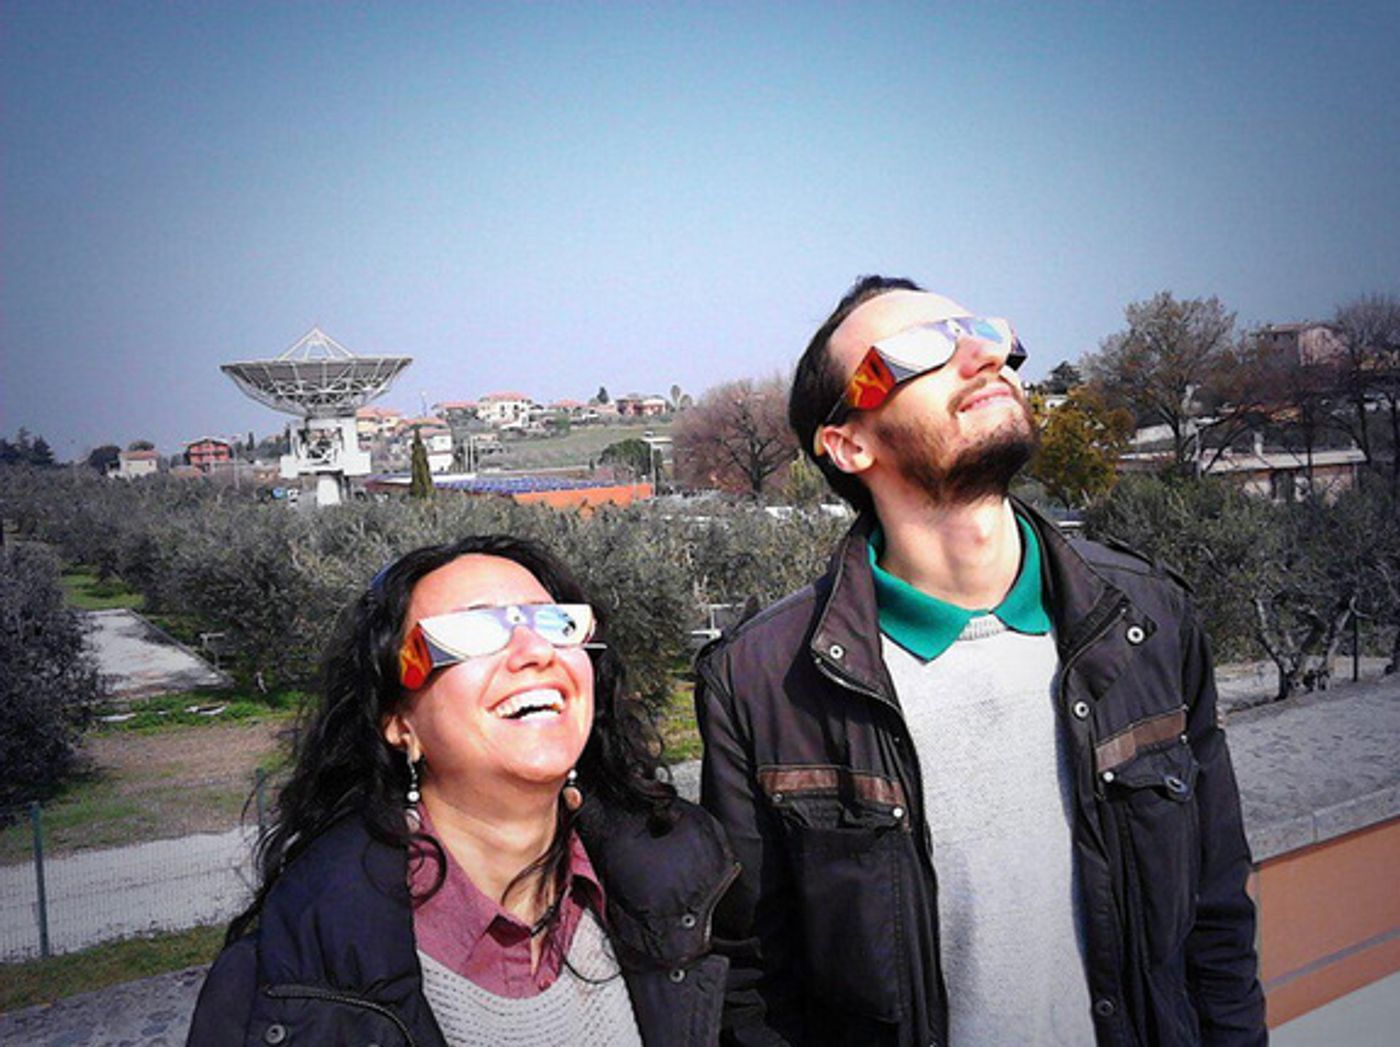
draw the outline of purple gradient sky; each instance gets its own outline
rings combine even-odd
[[[69,459],[97,444],[151,437],[167,453],[199,435],[278,432],[286,419],[242,397],[217,364],[278,354],[315,323],[359,354],[410,354],[417,361],[383,402],[403,409],[515,387],[542,400],[681,387],[695,394],[725,379],[784,372],[853,276],[871,270],[908,274],[982,312],[1011,316],[1031,352],[1030,377],[1092,349],[1121,324],[1123,304],[1167,288],[1183,296],[1218,294],[1248,324],[1324,317],[1356,294],[1400,289],[1400,6],[1388,3],[975,4],[443,4],[75,3],[4,1],[0,5],[0,434],[25,426]]]

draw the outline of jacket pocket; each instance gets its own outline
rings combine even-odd
[[[901,917],[905,886],[900,873],[909,852],[908,818],[899,784],[878,776],[853,773],[844,768],[769,769],[759,777],[783,826],[803,932],[807,999],[821,1001],[822,1010],[844,1011],[887,1022],[901,1022],[907,1013],[907,980],[901,959],[905,954],[905,930]]]
[[[1125,901],[1139,950],[1153,969],[1167,963],[1180,964],[1185,938],[1194,924],[1199,873],[1199,826],[1195,792],[1199,767],[1188,745],[1179,741],[1161,749],[1141,753],[1111,773],[1106,792],[1114,808],[1123,847]]]

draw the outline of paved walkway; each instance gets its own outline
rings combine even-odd
[[[229,678],[135,612],[123,609],[83,612],[89,626],[88,643],[97,661],[99,670],[107,679],[112,696],[119,699],[129,699],[188,690],[231,686]]]
[[[49,858],[44,863],[50,946],[54,953],[70,952],[108,940],[161,931],[176,930],[228,920],[246,904],[250,893],[253,828],[241,828],[218,834],[204,834]],[[0,962],[14,962],[39,956],[36,878],[32,864],[0,867]]]
[[[0,1044],[4,1047],[110,1047],[114,1045],[141,1045],[145,1047],[176,1047],[185,1043],[193,1010],[207,967],[200,966],[68,998],[55,1003],[0,1015]]]

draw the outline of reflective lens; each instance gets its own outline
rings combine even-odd
[[[507,646],[515,628],[521,626],[529,628],[557,648],[579,647],[591,638],[594,624],[593,610],[588,604],[554,604],[550,603],[477,608],[421,619],[406,637],[399,656],[400,680],[407,690],[422,688],[433,670],[471,658],[498,652]]]

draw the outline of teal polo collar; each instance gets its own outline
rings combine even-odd
[[[1022,540],[1022,562],[1015,583],[1000,604],[989,610],[968,610],[926,594],[881,568],[877,561],[884,548],[883,531],[877,526],[869,538],[869,552],[878,607],[880,629],[893,640],[925,661],[931,661],[948,649],[972,619],[984,614],[993,614],[1010,629],[1027,635],[1042,635],[1050,631],[1051,621],[1044,605],[1041,577],[1041,548],[1035,530],[1025,518],[1016,514]]]

